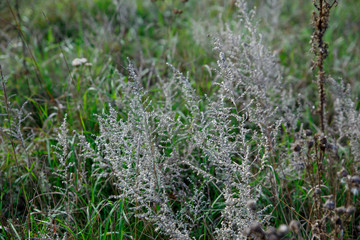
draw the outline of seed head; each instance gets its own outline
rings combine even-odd
[[[306,130],[305,134],[307,135],[305,136],[312,136],[313,134],[314,133],[310,130]]]
[[[324,207],[329,210],[331,210],[335,209],[335,204],[333,200],[328,199],[325,203]]]
[[[285,236],[289,231],[289,229],[287,225],[285,224],[281,224],[277,230],[277,235],[281,238]]]
[[[266,231],[266,235],[276,235],[276,228],[272,227],[271,225],[270,227],[268,227]]]
[[[321,193],[321,189],[317,187],[316,187],[314,191],[314,192],[316,195],[320,195]]]
[[[338,173],[339,176],[343,178],[344,178],[348,176],[348,171],[344,168],[342,168]]]
[[[332,221],[337,225],[342,225],[342,222],[340,217],[336,215],[334,217],[333,215]]]
[[[269,234],[271,235],[266,235],[266,239],[269,240],[279,240],[279,237],[275,234]]]
[[[347,210],[344,206],[339,206],[341,207],[337,207],[335,210],[336,213],[340,215],[344,214]]]
[[[253,233],[260,236],[264,236],[265,234],[262,228],[261,229],[261,225],[257,222],[255,222],[251,224],[250,227],[250,233]]]
[[[297,234],[299,233],[301,224],[300,223],[300,222],[296,220],[293,220],[291,221],[289,227],[290,225],[290,230],[296,233]]]
[[[254,200],[249,200],[246,205],[247,205],[248,209],[250,209],[252,211],[256,211],[257,207],[256,201]]]
[[[295,153],[296,152],[300,152],[301,148],[299,144],[297,144],[294,148]]]
[[[360,183],[360,177],[358,176],[352,176],[351,179],[352,182],[358,184]]]
[[[346,209],[347,214],[351,215],[355,213],[356,211],[356,207],[355,207],[351,205]]]
[[[352,189],[351,187],[351,193],[356,196],[357,195],[359,194],[359,189],[357,187],[353,187]]]

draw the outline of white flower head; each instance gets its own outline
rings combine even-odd
[[[87,63],[89,61],[85,58],[75,58],[74,60],[73,58],[72,65],[72,66],[77,67]]]

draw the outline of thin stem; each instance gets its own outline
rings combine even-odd
[[[11,117],[9,101],[7,94],[7,91],[3,74],[2,70],[2,66],[0,64],[0,74],[2,87],[4,96],[5,106],[7,116],[9,123],[9,127],[11,133],[12,131]],[[16,154],[16,150],[15,145],[11,137],[6,135],[2,130],[1,133],[4,133],[6,137],[9,141],[11,145],[11,148],[13,153],[13,157],[15,161],[15,165],[18,166],[18,162]],[[12,188],[12,183],[11,176],[9,177],[10,191],[10,206],[14,206],[13,205]],[[12,207],[10,208],[13,209]]]
[[[39,83],[46,91],[52,102],[56,101],[54,99],[54,98],[47,87],[44,85],[44,81],[41,74],[40,69],[36,60],[31,50],[27,44],[26,41],[24,34],[22,30],[19,22],[9,2],[9,0],[7,0],[7,3],[10,11],[16,24],[16,27],[21,38],[29,53],[29,54],[34,66],[37,79]]]

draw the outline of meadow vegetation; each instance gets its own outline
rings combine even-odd
[[[360,1],[313,0],[303,1],[269,0],[205,1],[181,0],[68,0],[60,1],[38,0],[7,0],[0,3],[0,239],[315,239],[360,239],[360,113],[360,49],[357,44],[360,40]]]

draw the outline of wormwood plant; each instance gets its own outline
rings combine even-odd
[[[32,115],[25,110],[26,101],[21,107],[15,106],[12,102],[12,96],[7,94],[6,80],[3,75],[1,64],[0,66],[0,83],[1,87],[0,102],[0,120],[1,124],[0,129],[0,186],[2,193],[1,198],[6,200],[1,202],[2,209],[0,219],[0,227],[5,237],[11,238],[10,227],[13,227],[13,223],[17,218],[24,217],[19,213],[26,211],[30,212],[31,205],[28,201],[27,197],[33,197],[39,195],[38,188],[33,188],[28,189],[24,186],[36,186],[35,179],[32,175],[32,171],[34,164],[31,154],[34,150],[33,144],[34,138],[33,130],[24,130],[25,123]],[[5,225],[3,216],[11,216],[12,220],[9,219]],[[29,214],[26,217],[27,220],[26,227],[30,228]],[[18,171],[23,171],[22,175],[17,178]]]
[[[117,83],[118,94],[114,94],[115,100],[104,108],[103,113],[96,115],[99,132],[93,135],[87,131],[69,133],[70,117],[65,117],[57,133],[56,144],[48,154],[52,167],[45,171],[30,144],[36,138],[27,133],[23,123],[30,117],[22,107],[19,111],[11,105],[5,86],[5,79],[1,78],[2,90],[1,158],[10,160],[1,162],[0,174],[10,181],[8,186],[1,177],[0,183],[10,189],[10,195],[20,195],[21,189],[15,188],[15,181],[31,187],[36,191],[23,193],[26,219],[25,226],[1,219],[1,236],[52,239],[82,238],[153,239],[345,239],[359,238],[358,197],[360,185],[359,169],[360,149],[360,116],[350,92],[350,87],[327,76],[324,69],[328,46],[323,39],[329,24],[330,11],[337,3],[324,0],[313,1],[316,10],[313,15],[314,32],[311,41],[315,59],[313,66],[317,71],[317,84],[319,92],[319,121],[311,125],[305,116],[303,99],[297,99],[289,88],[276,55],[267,47],[255,17],[255,9],[249,8],[246,0],[237,0],[238,21],[234,26],[224,25],[215,37],[214,50],[218,55],[217,67],[213,70],[212,96],[198,94],[189,74],[184,74],[168,63],[166,73],[156,75],[156,84],[149,89],[149,78],[129,60],[125,73],[114,70],[112,83]],[[17,166],[26,166],[24,176],[12,177],[5,163],[15,161]],[[16,210],[21,204],[13,202],[12,196],[2,215],[16,217]],[[333,113],[333,120],[326,121],[326,110]],[[268,0],[274,9],[280,1]],[[329,97],[325,99],[325,85],[329,86]],[[82,67],[73,70],[80,75]],[[99,87],[98,92],[108,93]]]
[[[111,178],[119,193],[112,197],[124,201],[129,212],[127,217],[134,220],[134,238],[141,238],[143,234],[137,233],[138,222],[154,225],[157,232],[172,239],[188,239],[208,236],[215,239],[244,239],[253,232],[246,232],[252,223],[265,224],[269,219],[264,209],[258,208],[256,203],[261,193],[261,186],[250,186],[255,176],[267,166],[273,152],[272,147],[274,143],[279,122],[272,123],[272,119],[276,118],[276,108],[270,101],[270,96],[276,95],[269,90],[275,89],[281,76],[275,70],[277,66],[275,59],[262,43],[261,38],[252,24],[254,12],[248,13],[245,1],[238,1],[239,15],[246,21],[242,22],[250,35],[232,36],[229,29],[227,33],[230,41],[232,37],[239,45],[232,49],[233,42],[216,42],[216,49],[219,51],[217,93],[210,97],[197,95],[188,78],[170,65],[172,73],[167,80],[159,79],[160,87],[163,97],[151,95],[142,85],[142,79],[130,61],[128,69],[129,77],[120,76],[122,83],[122,102],[120,108],[123,115],[119,120],[119,113],[114,107],[110,107],[109,112],[98,117],[100,132],[95,141],[95,149],[85,142],[81,144],[83,149],[82,158],[94,160],[92,172],[93,178]],[[63,134],[58,141],[63,142]]]

